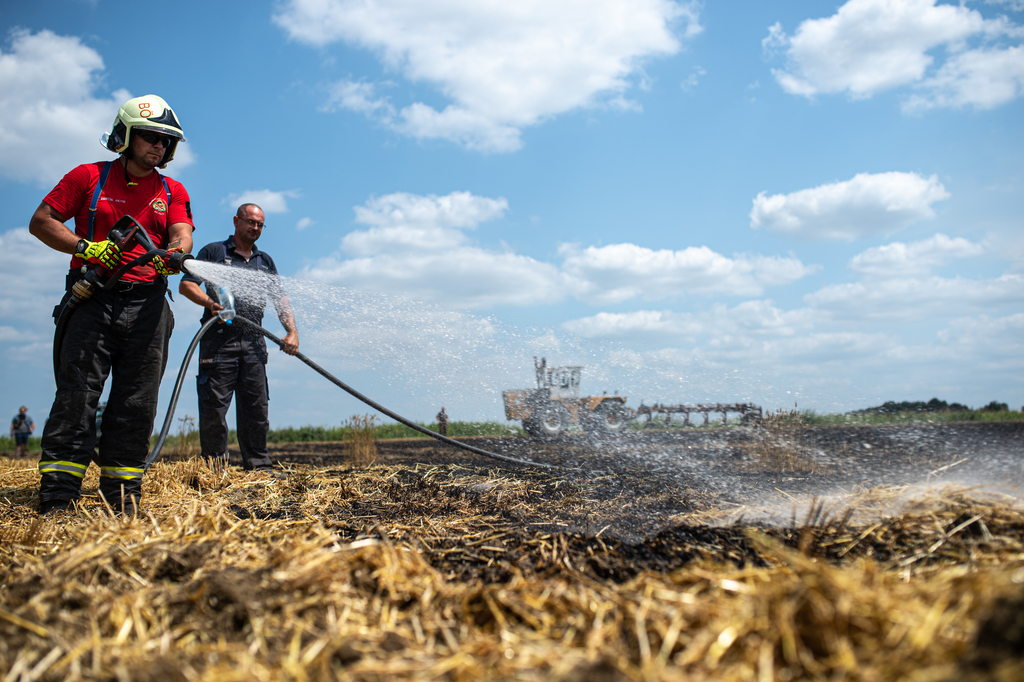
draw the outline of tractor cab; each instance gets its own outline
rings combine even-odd
[[[550,400],[566,400],[577,401],[580,396],[580,382],[583,366],[573,366],[548,367],[546,363],[546,359],[542,358],[539,362],[535,359],[538,389],[549,389]]]

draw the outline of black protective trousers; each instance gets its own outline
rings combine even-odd
[[[137,504],[141,496],[142,478],[157,409],[159,385],[166,365],[168,344],[173,328],[173,315],[164,296],[166,285],[161,280],[151,285],[119,284],[113,291],[98,291],[72,311],[60,351],[56,394],[42,436],[40,503],[41,510],[80,498],[82,481],[91,460],[97,462],[101,472],[99,490],[110,506],[118,511],[129,496],[125,509]],[[98,403],[109,375],[111,379],[110,391],[103,417],[102,432],[97,449],[95,419]]]
[[[265,362],[266,352],[258,342],[226,329],[215,328],[200,341],[200,364],[197,379],[200,436],[202,456],[213,459],[226,457],[228,442],[227,412],[235,394],[236,430],[244,470],[273,466],[267,450],[268,416],[268,390]]]

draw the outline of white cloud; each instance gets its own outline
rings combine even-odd
[[[278,213],[285,213],[289,211],[287,199],[301,197],[299,190],[291,190],[275,191],[267,189],[258,189],[256,190],[246,190],[240,193],[230,195],[222,200],[221,204],[231,207],[234,211],[240,204],[249,203],[258,204],[265,214]]]
[[[726,340],[735,335],[788,337],[811,329],[811,318],[807,310],[785,311],[776,307],[769,301],[746,301],[732,308],[717,304],[707,311],[696,313],[645,310],[622,313],[599,313],[593,316],[569,321],[561,325],[568,331],[584,338],[625,338],[636,339],[638,335],[649,338],[660,337],[673,339],[677,342],[705,336]]]
[[[57,35],[46,29],[34,34],[24,30],[11,31],[10,51],[0,50],[0,175],[45,187],[54,186],[64,174],[78,164],[115,157],[98,143],[100,135],[110,131],[118,107],[133,96],[123,88],[115,91],[108,97],[94,96],[103,81],[104,63],[99,54],[76,37]],[[176,158],[168,168],[181,169],[194,161],[187,144],[179,145]]]
[[[683,296],[691,294],[722,293],[729,295],[760,295],[766,286],[790,283],[812,272],[817,268],[805,266],[796,258],[739,255],[731,259],[704,247],[690,247],[679,251],[650,249],[633,244],[627,243],[581,249],[573,245],[562,245],[558,252],[564,257],[563,270],[583,285],[577,296],[594,304],[616,303],[637,297],[652,300]]]
[[[523,305],[558,302],[569,295],[590,303],[620,302],[637,296],[649,300],[678,297],[698,293],[724,293],[728,295],[759,295],[766,287],[790,283],[816,270],[793,257],[742,255],[728,258],[701,246],[678,251],[656,251],[628,243],[582,249],[572,245],[560,245],[561,265],[542,262],[523,255],[474,246],[466,232],[509,211],[506,199],[482,197],[466,192],[454,192],[444,196],[396,193],[372,199],[355,208],[356,222],[370,227],[349,232],[341,240],[339,253],[308,266],[301,276],[357,288],[397,293],[422,300],[443,300],[451,306],[478,308],[500,305]]]
[[[1001,5],[1012,11],[1018,11],[1016,12],[1024,11],[1024,0],[985,0],[986,4],[995,5]]]
[[[317,223],[316,221],[308,217],[303,217],[297,222],[296,227],[296,231],[301,231]]]
[[[773,70],[773,75],[786,92],[807,97],[844,92],[853,99],[868,98],[877,93],[903,86],[918,86],[923,93],[909,97],[903,108],[908,111],[937,107],[960,107],[969,105],[979,109],[993,108],[1022,94],[1024,58],[1019,45],[1006,46],[999,41],[1018,40],[1024,33],[1021,28],[1003,17],[991,20],[964,5],[937,4],[935,0],[849,0],[831,17],[804,20],[791,37],[776,23],[762,43],[767,54],[786,51],[787,68]],[[935,69],[938,48],[943,48],[946,61]]]
[[[417,300],[442,301],[449,306],[473,309],[488,308],[497,305],[534,305],[554,303],[564,298],[570,283],[555,267],[521,255],[498,253],[470,246],[463,246],[449,252],[432,252],[416,256],[414,251],[401,255],[378,254],[372,257],[343,260],[337,257],[320,260],[300,273],[300,277],[347,286],[351,288],[397,294]]]
[[[1024,313],[1018,313],[1006,317],[992,318],[987,315],[961,318],[952,321],[948,328],[939,332],[938,339],[944,343],[971,348],[986,346],[1003,349],[1003,353],[1016,355],[1019,359],[1020,340],[1024,331]]]
[[[399,294],[419,300],[442,300],[450,305],[467,308],[483,308],[501,304],[520,305],[552,303],[562,299],[573,286],[571,280],[554,266],[517,254],[491,251],[471,245],[462,230],[475,228],[479,223],[500,218],[508,209],[507,200],[475,196],[468,192],[454,192],[444,196],[397,193],[371,199],[355,208],[356,222],[369,225],[369,229],[352,231],[341,239],[341,251],[353,258],[344,258],[341,253],[321,260],[303,270],[300,276],[359,289]]]
[[[398,108],[376,93],[374,84],[344,80],[333,86],[327,106],[350,109],[372,117],[396,131],[420,139],[443,139],[480,151],[507,152],[521,147],[521,129],[574,109],[606,103],[635,106],[624,99],[634,80],[642,77],[643,60],[671,55],[681,50],[680,37],[688,38],[700,32],[699,3],[668,0],[524,0],[514,3],[484,3],[473,0],[386,0],[370,3],[348,0],[289,0],[273,18],[293,39],[318,48],[339,41],[375,52],[388,69],[439,91],[451,103],[439,109],[419,101]]]
[[[377,198],[372,198],[363,206],[355,207],[356,222],[379,227],[394,227],[398,226],[475,228],[479,223],[499,218],[508,210],[508,201],[503,198],[494,199],[476,196],[468,192],[456,192],[443,196],[431,195],[423,196],[400,192]]]
[[[974,280],[958,277],[953,278],[931,277],[924,278],[872,279],[854,283],[829,285],[804,297],[805,302],[817,309],[843,319],[893,319],[905,322],[919,320],[946,319],[951,315],[973,314],[980,309],[989,310],[1007,306],[1019,306],[1024,304],[1024,276],[1008,274],[995,278]]]
[[[763,191],[755,198],[750,215],[752,228],[760,227],[804,239],[825,241],[852,240],[871,235],[893,233],[918,220],[935,217],[932,204],[950,196],[935,175],[925,178],[915,173],[888,172],[876,174],[860,173],[850,180],[798,191],[790,194],[768,195]]]
[[[685,92],[689,92],[697,86],[701,78],[706,74],[706,70],[699,66],[696,66],[688,77],[681,82],[681,87]]]
[[[6,319],[15,323],[19,329],[24,330],[28,320],[42,320],[52,322],[50,312],[63,295],[66,276],[72,257],[49,248],[29,233],[28,228],[16,228],[0,234],[0,319]]]
[[[342,250],[351,255],[364,256],[387,252],[423,252],[447,250],[466,244],[467,238],[455,228],[475,228],[477,224],[501,217],[509,207],[505,198],[494,199],[475,196],[468,192],[454,192],[445,196],[422,196],[405,193],[396,193],[369,200],[366,205],[355,208],[356,222],[372,226],[369,230],[352,232],[342,239]]]
[[[1016,99],[1024,92],[1024,45],[1003,49],[980,49],[968,51],[949,59],[935,75],[925,80],[921,86],[928,94],[911,96],[903,105],[904,112],[914,112],[939,107],[962,107],[970,105],[980,109],[990,109]]]
[[[973,243],[963,238],[950,238],[943,234],[937,234],[929,239],[908,244],[897,242],[868,249],[852,258],[849,267],[860,274],[884,277],[904,277],[928,274],[932,268],[946,264],[956,259],[981,255],[986,250],[982,245]]]
[[[324,107],[325,110],[332,110],[336,108],[343,108],[367,115],[379,115],[383,118],[390,121],[395,117],[395,111],[386,98],[380,98],[376,96],[376,87],[370,83],[341,80],[331,86],[328,99]]]
[[[0,325],[0,342],[31,342],[39,340],[40,335],[25,329],[20,329],[10,326]]]

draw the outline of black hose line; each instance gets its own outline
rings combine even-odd
[[[455,447],[489,458],[516,464],[556,469],[564,468],[555,465],[520,459],[492,452],[458,441],[425,428],[393,412],[352,388],[325,370],[316,363],[300,352],[296,352],[295,356],[319,374],[346,392],[374,409],[419,432]],[[166,439],[186,372],[193,353],[201,338],[211,326],[220,320],[215,315],[199,330],[190,345],[182,363],[162,430],[154,448],[146,460],[145,469],[148,470],[158,457]],[[253,328],[279,346],[284,348],[284,341],[259,325],[237,314],[232,318]]]
[[[158,457],[167,438],[184,379],[192,356],[202,336],[216,323],[221,319],[215,315],[202,326],[191,342],[183,359],[173,391],[170,404],[158,439],[152,451],[146,459],[144,469],[148,470]]]

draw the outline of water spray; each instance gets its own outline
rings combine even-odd
[[[222,321],[229,324],[238,321],[260,333],[283,349],[284,341],[266,329],[246,318],[235,313],[233,295],[228,287],[222,286],[217,289],[218,301],[226,308],[204,323],[191,342],[183,359],[173,391],[170,404],[160,434],[152,451],[145,461],[145,470],[149,469],[159,456],[169,432],[174,413],[190,360],[203,335],[215,324]],[[365,404],[400,423],[437,440],[461,449],[489,458],[522,465],[558,469],[563,467],[516,458],[488,451],[453,439],[430,430],[395,413],[352,388],[300,352],[293,355],[326,379]],[[188,269],[188,262],[182,262],[182,269]]]

